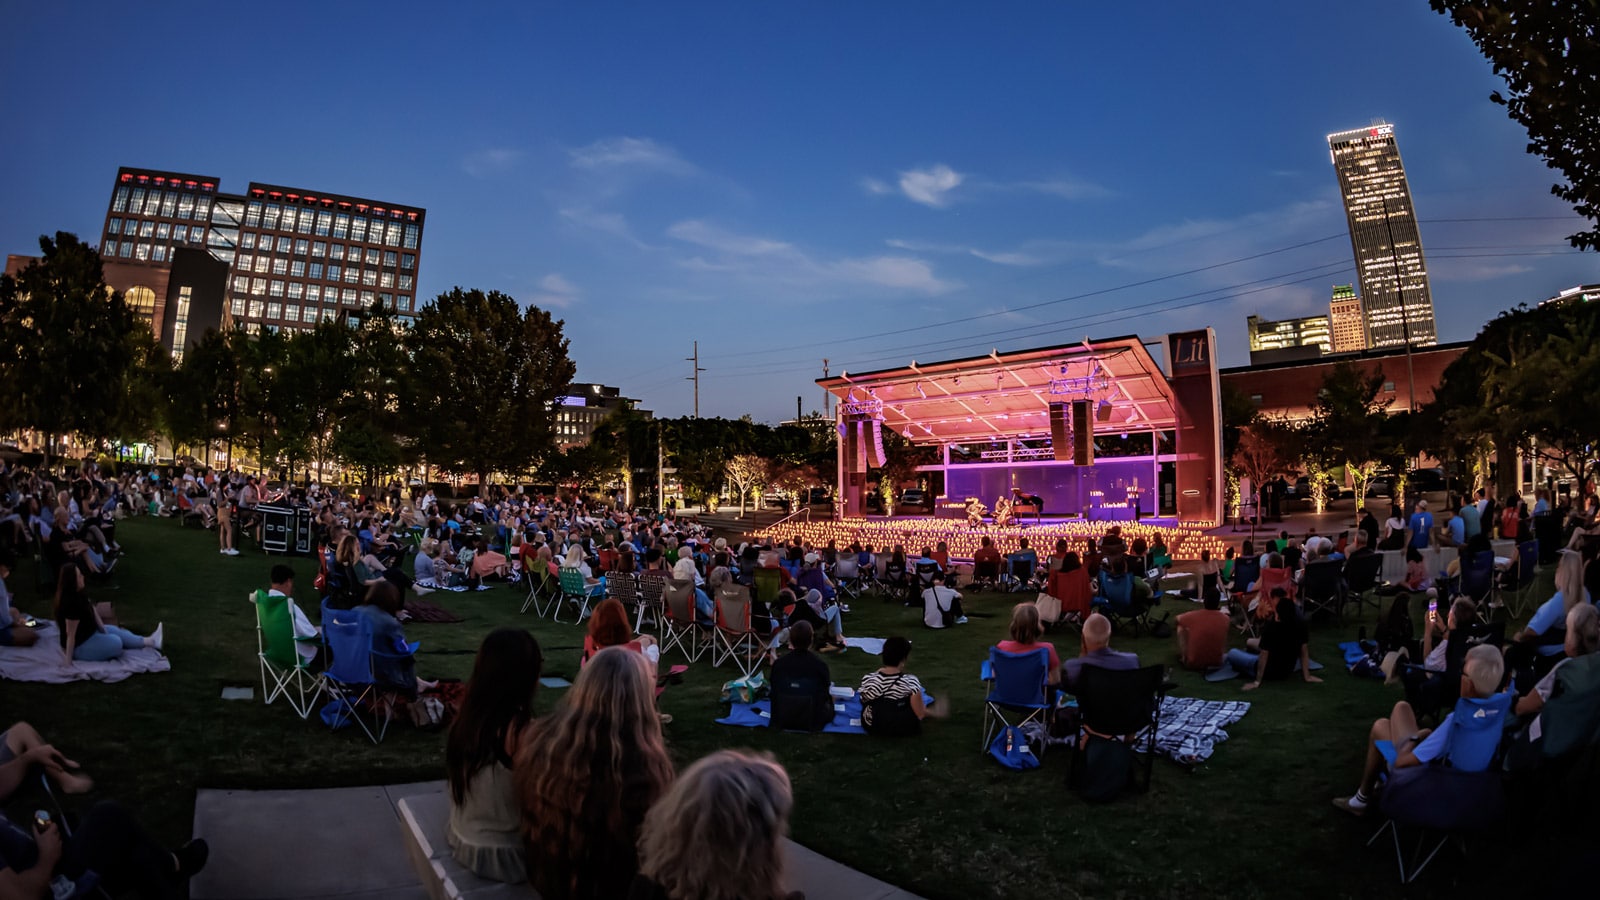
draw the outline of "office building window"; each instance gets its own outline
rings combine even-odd
[[[350,215],[341,213],[335,216],[332,233],[332,237],[344,239],[348,233],[350,225]]]
[[[189,226],[180,225],[173,228],[173,240],[180,243],[188,241],[188,234]],[[196,226],[196,232],[198,236],[200,231],[200,227]]]
[[[285,290],[285,282],[281,280],[275,279],[269,283],[269,296],[276,297],[280,297],[284,296]]]
[[[410,309],[412,301],[412,296],[403,294],[399,296],[400,309]]]
[[[151,245],[148,243],[139,243],[135,249],[135,259],[140,260],[149,260]]]
[[[313,230],[314,218],[312,212],[308,210],[301,213],[299,219],[297,230],[298,234],[311,234]]]
[[[251,294],[259,296],[263,294],[266,290],[267,284],[267,280],[263,278],[253,278],[251,284]]]
[[[416,254],[402,254],[401,261],[401,268],[407,270],[414,270],[416,262]]]
[[[359,280],[360,274],[358,269],[352,266],[350,266],[345,269],[343,281],[346,283],[355,283]]]
[[[346,288],[342,290],[341,301],[346,305],[354,305],[357,300],[357,293],[355,289]]]
[[[166,245],[158,244],[152,248],[152,261],[159,262],[165,262],[168,249]]]
[[[402,226],[397,223],[389,223],[387,228],[384,240],[385,245],[393,247],[399,247],[401,240],[401,234]]]
[[[244,316],[246,311],[246,302],[244,298],[235,297],[230,302],[230,311],[233,316]]]
[[[142,212],[146,191],[142,188],[135,188],[131,193],[131,199],[129,205],[128,210],[137,215]]]
[[[285,231],[291,231],[294,229],[297,215],[297,211],[292,208],[285,208],[282,213],[281,223],[278,227]]]
[[[325,257],[327,252],[327,246],[326,242],[320,241],[312,242],[311,249],[311,256],[317,258]]]
[[[177,212],[178,218],[185,219],[193,218],[195,209],[194,195],[185,193],[181,195],[178,203]]]
[[[370,291],[360,291],[360,304],[362,308],[370,308],[373,304],[375,300],[374,292]]]
[[[308,254],[309,242],[304,239],[297,239],[294,243],[294,247],[293,251],[295,255],[303,256]]]
[[[345,246],[341,244],[332,244],[329,253],[329,258],[336,261],[344,260]]]
[[[398,287],[402,290],[411,290],[413,286],[414,280],[412,276],[408,275],[401,275],[398,280]]]
[[[308,303],[320,303],[321,297],[321,286],[313,284],[306,287],[305,294],[305,298]]]
[[[119,235],[121,231],[122,222],[121,218],[112,218],[108,220],[107,231],[107,235]]]
[[[247,292],[249,287],[249,278],[245,276],[235,276],[232,283],[233,289],[239,292]]]
[[[272,261],[272,274],[279,275],[283,275],[287,273],[288,263],[288,259],[281,257],[275,257]]]
[[[253,255],[241,254],[236,257],[235,264],[239,271],[249,271],[253,263]]]
[[[311,263],[309,267],[309,277],[313,279],[321,279],[323,276],[323,264],[319,263]]]
[[[247,227],[258,227],[262,221],[263,204],[257,201],[252,201],[247,206],[243,225]]]
[[[367,228],[368,224],[367,219],[359,216],[353,219],[350,238],[355,241],[363,241],[367,240]]]
[[[304,285],[299,282],[289,282],[287,289],[287,295],[289,299],[298,300],[302,298],[304,289]]]
[[[268,229],[277,229],[279,226],[279,221],[282,211],[279,205],[270,203],[265,206],[262,218],[262,225]]]
[[[116,189],[113,202],[113,211],[118,212],[126,212],[128,205],[130,190],[128,187],[123,186]]]
[[[370,286],[376,286],[377,276],[376,270],[369,268],[365,268],[362,272],[361,280],[363,285]]]
[[[270,264],[270,257],[264,256],[257,256],[255,262],[254,271],[257,273],[266,273]]]
[[[389,288],[394,287],[395,277],[392,272],[384,271],[380,277],[380,287]]]
[[[177,195],[172,192],[166,192],[164,195],[161,208],[161,216],[169,218],[175,217],[177,206]]]
[[[140,223],[139,236],[147,238],[153,236],[154,232],[155,223],[151,221],[144,221]]]
[[[297,278],[305,276],[306,262],[299,260],[294,260],[291,265],[290,270],[290,275]]]
[[[325,211],[317,212],[316,223],[316,229],[315,233],[320,236],[328,236],[330,232],[332,219],[332,213]]]
[[[269,302],[266,307],[266,317],[270,319],[277,319],[282,317],[282,308],[280,303],[274,302]]]
[[[381,257],[380,251],[372,248],[365,249],[365,263],[369,265],[377,265]]]
[[[294,239],[286,236],[279,236],[277,243],[277,251],[280,253],[290,253]]]
[[[124,241],[120,243],[118,256],[122,258],[130,258],[133,252],[133,243],[128,241]]]
[[[240,234],[239,245],[240,249],[254,249],[256,242],[256,234],[253,232],[244,232]]]
[[[162,192],[157,190],[153,190],[147,195],[143,211],[143,215],[154,216],[159,215],[159,209]]]
[[[249,317],[258,319],[261,315],[264,307],[264,301],[253,299],[249,303]]]
[[[284,318],[290,322],[298,322],[300,319],[300,306],[293,304],[288,304],[284,310]]]
[[[167,240],[171,238],[172,226],[168,223],[158,223],[155,230],[155,237],[159,240]]]
[[[327,266],[327,280],[337,281],[341,278],[342,266],[331,264]]]
[[[417,249],[419,236],[419,227],[415,225],[405,225],[403,248],[408,249]]]
[[[323,321],[333,321],[336,317],[337,311],[331,307],[325,307],[322,312],[322,317]]]

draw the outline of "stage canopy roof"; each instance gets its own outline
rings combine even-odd
[[[817,383],[838,398],[841,414],[881,415],[883,424],[916,443],[979,443],[1021,438],[1044,438],[1050,435],[1049,404],[1088,399],[1096,405],[1096,434],[1175,428],[1176,422],[1172,393],[1166,376],[1137,335],[1059,346],[931,363],[912,362],[905,367],[819,379]]]

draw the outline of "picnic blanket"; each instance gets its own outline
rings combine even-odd
[[[93,680],[109,683],[122,681],[135,674],[170,671],[170,661],[156,650],[149,648],[125,651],[120,658],[104,662],[75,662],[71,668],[62,666],[62,651],[54,623],[40,625],[40,640],[32,647],[0,647],[0,678],[26,682],[59,683]]]
[[[861,723],[863,705],[857,692],[853,692],[849,698],[834,697],[835,718],[821,730],[825,733],[848,734],[867,734]],[[714,720],[719,724],[743,727],[769,727],[770,700],[762,699],[751,703],[731,703],[728,716]],[[933,703],[933,698],[924,692],[924,703]]]
[[[1252,704],[1244,701],[1208,701],[1195,698],[1166,697],[1162,703],[1155,745],[1157,753],[1167,756],[1182,765],[1193,766],[1205,761],[1212,755],[1215,745],[1229,739],[1225,728],[1242,719]],[[1140,748],[1149,729],[1140,735]]]
[[[845,641],[846,646],[857,648],[870,655],[881,655],[883,648],[886,639],[866,637],[847,637]]]
[[[415,599],[405,601],[404,611],[409,614],[411,621],[422,623],[454,623],[464,621],[461,617],[437,605],[425,600]]]

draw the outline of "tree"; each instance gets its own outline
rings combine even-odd
[[[738,495],[740,516],[744,516],[746,509],[746,501],[753,490],[757,490],[766,483],[770,476],[772,465],[766,458],[750,453],[741,453],[727,459],[724,470],[727,480],[734,488]]]
[[[1252,482],[1252,493],[1259,493],[1260,487],[1288,467],[1291,459],[1286,447],[1294,430],[1284,423],[1265,419],[1259,419],[1252,424],[1242,427],[1236,440],[1236,446],[1230,459],[1231,465]]]
[[[1364,502],[1368,485],[1377,471],[1386,449],[1380,440],[1389,401],[1378,399],[1385,377],[1381,371],[1368,375],[1351,363],[1341,362],[1334,365],[1325,376],[1305,432],[1310,455],[1326,469],[1342,465],[1352,480],[1358,507]]]
[[[331,321],[321,321],[310,331],[299,333],[290,340],[280,384],[281,395],[294,398],[294,418],[280,421],[280,428],[288,428],[295,442],[303,444],[316,466],[317,481],[323,480],[323,463],[330,457],[334,431],[349,388],[356,378],[352,349],[353,337],[350,327]]]
[[[597,430],[587,443],[565,447],[546,456],[539,466],[541,476],[557,486],[567,486],[579,497],[591,489],[599,487],[604,476],[618,472],[623,457],[613,442],[602,439]]]
[[[1572,204],[1577,213],[1592,222],[1600,221],[1600,147],[1593,138],[1600,129],[1600,92],[1595,91],[1595,73],[1600,70],[1600,6],[1593,2],[1550,2],[1546,0],[1429,0],[1433,10],[1445,14],[1466,31],[1508,86],[1509,96],[1494,91],[1489,99],[1506,107],[1510,117],[1528,130],[1528,153],[1542,156],[1548,166],[1561,172],[1568,181],[1552,186],[1552,194]],[[1600,245],[1600,229],[1592,228],[1568,237],[1574,248],[1593,249]]]
[[[481,491],[492,472],[523,474],[554,448],[554,426],[558,398],[575,375],[562,322],[536,306],[521,309],[513,298],[497,291],[466,290],[457,287],[420,310],[405,342],[411,353],[410,421],[416,425],[419,449],[432,462],[477,473]]]
[[[57,437],[74,433],[95,443],[150,426],[150,407],[129,407],[149,386],[142,381],[150,377],[152,342],[148,327],[104,281],[99,254],[70,233],[58,232],[54,238],[40,237],[41,259],[14,276],[0,276],[0,346],[7,348],[0,356],[0,429],[32,428],[44,433],[47,465]]]
[[[239,406],[239,361],[235,352],[240,342],[225,332],[208,329],[185,353],[182,362],[174,375],[173,388],[168,391],[170,418],[185,440],[202,442],[208,449],[213,439],[229,440],[229,460],[231,464],[231,442]]]
[[[411,364],[401,339],[401,327],[391,311],[375,303],[353,327],[350,362],[353,375],[338,411],[338,424],[330,445],[331,452],[342,462],[359,470],[365,483],[375,485],[383,474],[391,472],[406,459],[409,448],[402,443],[407,424],[416,418],[408,408],[414,404],[404,391],[411,384],[404,376]],[[458,398],[469,408],[476,399],[469,394]]]

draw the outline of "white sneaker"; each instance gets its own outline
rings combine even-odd
[[[226,555],[235,556],[240,555],[240,551],[235,548],[229,548],[224,552],[228,554]]]
[[[228,548],[219,548],[219,554],[224,555],[229,555],[229,551]]]
[[[150,636],[153,648],[160,652],[162,651],[164,644],[164,623],[159,625]]]

